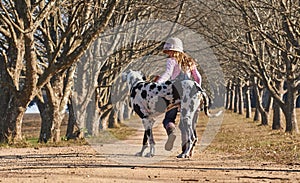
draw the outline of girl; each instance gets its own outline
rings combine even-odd
[[[167,61],[166,68],[165,72],[158,78],[157,82],[159,83],[164,82],[168,80],[174,80],[178,79],[179,80],[189,79],[192,77],[201,87],[201,76],[197,69],[195,60],[188,55],[183,51],[183,45],[182,41],[178,38],[169,38],[165,43],[163,48],[163,52],[168,55]],[[165,113],[165,117],[163,121],[163,125],[166,130],[168,137],[168,139],[165,145],[165,149],[168,151],[172,150],[174,142],[176,138],[175,131],[175,124],[174,124],[177,114],[178,108],[174,108]]]

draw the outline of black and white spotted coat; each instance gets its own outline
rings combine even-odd
[[[145,130],[142,150],[137,154],[141,156],[147,146],[147,142],[149,139],[150,151],[147,156],[154,156],[154,144],[155,144],[152,132],[152,128],[155,121],[155,117],[165,112],[173,106],[179,106],[180,110],[180,127],[182,138],[182,145],[187,145],[186,152],[183,152],[182,157],[189,156],[191,150],[196,138],[195,129],[197,118],[195,119],[199,106],[203,100],[203,94],[199,85],[195,82],[191,80],[175,81],[167,81],[162,83],[150,82],[145,81],[144,75],[139,71],[134,71],[130,70],[122,74],[122,80],[127,82],[130,92],[130,98],[131,104],[134,110],[142,120]],[[203,102],[207,104],[208,100]]]

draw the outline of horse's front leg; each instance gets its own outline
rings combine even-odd
[[[155,143],[152,131],[153,123],[154,125],[154,120],[152,119],[144,118],[143,121],[143,123],[145,130],[146,135],[150,145],[150,149],[149,153],[146,154],[146,157],[153,157],[155,153]]]
[[[149,154],[148,152],[146,155],[146,157],[153,157],[155,153],[155,144],[153,136],[152,129],[148,129],[147,131],[146,129],[147,136],[149,140],[150,148]]]
[[[148,138],[146,130],[145,129],[144,134],[142,146],[142,148],[140,152],[136,153],[136,156],[143,156],[143,154],[145,150],[148,146]]]

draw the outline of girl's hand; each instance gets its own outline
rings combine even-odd
[[[160,77],[159,75],[156,75],[153,80],[153,82],[157,82]]]

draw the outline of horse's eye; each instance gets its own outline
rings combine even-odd
[[[141,78],[144,80],[146,80],[146,77],[144,76]]]

